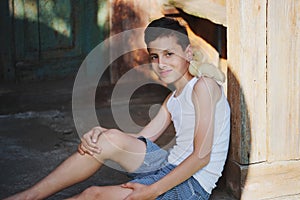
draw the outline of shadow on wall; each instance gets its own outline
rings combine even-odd
[[[148,21],[146,21],[146,17],[142,17],[143,14],[139,8],[134,5],[136,1],[130,1],[114,0],[112,6],[112,15],[111,20],[110,35],[117,34],[127,30],[144,27],[147,25]],[[148,55],[145,49],[137,49],[126,54],[115,60],[111,65],[112,71],[111,78],[111,82],[114,83],[124,74],[134,67],[140,66],[148,63]],[[131,47],[131,49],[136,49],[135,47],[144,45],[143,39],[143,35],[135,35],[134,36],[132,32],[128,37],[129,38],[123,39],[127,41],[121,41],[122,44],[125,44]],[[146,70],[142,72],[145,74],[146,77],[149,72],[149,69],[144,69]],[[115,52],[111,52],[112,56]]]
[[[181,17],[186,21],[188,22],[189,26],[191,29],[195,34],[203,39],[213,47],[214,47],[217,52],[219,53],[219,57],[222,58],[226,59],[227,57],[227,50],[226,45],[227,47],[226,32],[226,27],[222,26],[223,25],[216,24],[207,19],[201,18],[191,15],[188,14],[179,9],[178,8]]]
[[[248,174],[248,170],[247,165],[251,164],[250,163],[251,147],[251,126],[249,117],[249,113],[243,90],[235,76],[228,65],[227,79],[228,77],[228,90],[227,95],[228,99],[231,109],[231,136],[229,153],[227,162],[225,168],[225,178],[226,186],[233,194],[236,198],[241,199],[242,193],[242,188],[244,188],[247,178]]]

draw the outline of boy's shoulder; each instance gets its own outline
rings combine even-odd
[[[203,87],[208,88],[206,87],[213,89],[220,89],[220,86],[215,79],[209,77],[203,76],[199,76],[201,77],[197,78],[197,80],[194,86],[194,88],[201,87],[199,88]]]
[[[214,99],[219,99],[222,93],[222,86],[221,86],[212,78],[202,76],[200,77],[199,77],[194,86],[193,91],[193,96],[198,96],[202,98],[206,96],[207,96]]]

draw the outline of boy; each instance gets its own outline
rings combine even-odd
[[[173,84],[176,90],[167,97],[155,118],[138,134],[127,134],[115,129],[106,129],[102,127],[96,127],[84,135],[76,153],[70,157],[45,178],[28,190],[9,198],[10,199],[42,199],[64,188],[86,179],[97,171],[102,165],[104,161],[109,159],[118,163],[133,176],[133,181],[117,186],[107,186],[101,187],[93,186],[71,199],[124,199],[128,200],[137,199],[208,199],[210,194],[222,172],[228,150],[229,138],[230,110],[222,89],[215,80],[205,77],[194,78],[188,70],[193,54],[187,34],[186,29],[175,20],[163,17],[150,23],[145,31],[145,39],[152,68],[162,81],[167,84]],[[153,143],[164,131],[173,120],[176,133],[176,144],[168,151],[163,150]]]

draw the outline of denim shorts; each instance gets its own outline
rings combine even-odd
[[[145,142],[147,147],[145,158],[143,164],[133,173],[128,174],[134,179],[130,182],[134,182],[146,185],[152,184],[158,181],[172,171],[176,166],[168,163],[167,161],[168,153],[166,150],[162,149],[150,140],[141,137],[137,138]],[[171,189],[157,198],[159,200],[208,200],[210,195],[210,194],[205,191],[195,178],[191,177],[189,179]]]

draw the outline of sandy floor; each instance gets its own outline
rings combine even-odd
[[[72,82],[67,82],[52,81],[44,83],[36,84],[2,85],[0,88],[0,150],[0,165],[1,169],[0,178],[0,199],[29,187],[46,175],[76,150],[79,141],[79,137],[74,125],[71,108],[71,102]],[[93,176],[89,179],[64,190],[49,198],[50,199],[62,199],[77,194],[92,185],[107,185],[123,183],[129,180],[127,176],[109,167],[105,166]],[[149,110],[150,106],[149,102],[161,101],[161,98],[154,96],[148,90],[148,95],[145,99],[147,104],[141,104],[142,100],[141,96],[137,95],[130,107],[130,112],[135,122],[142,126],[149,120]],[[111,111],[107,106],[106,97],[98,94],[97,109],[97,115],[101,125],[108,127],[116,127]],[[222,187],[218,187],[214,192],[211,199],[234,199],[223,190]],[[171,141],[173,137],[173,131],[171,126],[164,137],[159,140],[159,145],[163,146]],[[106,93],[103,90],[101,94]]]

